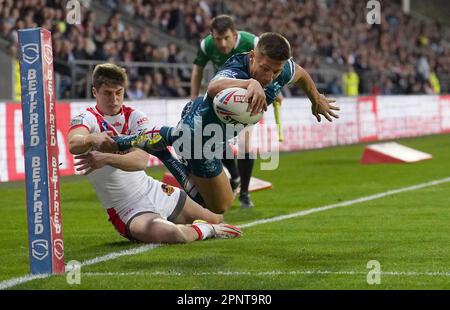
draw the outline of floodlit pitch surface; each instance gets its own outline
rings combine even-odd
[[[240,210],[237,201],[226,215],[226,222],[244,226],[245,237],[234,240],[211,240],[183,245],[154,247],[130,243],[120,237],[109,223],[88,181],[83,177],[62,178],[61,195],[66,262],[75,259],[82,263],[80,285],[68,285],[65,276],[53,276],[42,279],[32,279],[25,277],[29,272],[26,225],[25,192],[21,183],[0,184],[0,217],[2,221],[0,228],[0,288],[25,289],[450,289],[450,135],[413,139],[399,140],[402,144],[433,154],[433,160],[413,164],[387,165],[361,165],[359,161],[364,145],[359,145],[281,155],[279,168],[274,171],[260,171],[256,165],[255,176],[273,181],[274,189],[254,193],[252,197],[256,206],[253,210]],[[380,284],[368,285],[367,280],[367,262],[376,259],[381,267]],[[155,177],[162,177],[163,169],[152,169],[147,172]],[[295,213],[292,218],[276,218],[270,222],[257,222],[261,220]],[[298,212],[312,209],[316,212]]]

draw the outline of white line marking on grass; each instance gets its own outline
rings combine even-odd
[[[37,275],[33,275],[29,274],[21,277],[15,278],[14,278],[0,282],[0,290],[8,289],[9,288],[25,283],[32,281],[36,279],[40,279],[47,278],[51,276],[50,274]]]
[[[247,224],[241,225],[238,227],[246,228],[262,224],[280,221],[297,217],[308,215],[313,213],[320,212],[341,207],[344,207],[363,202],[379,199],[387,196],[415,190],[437,185],[445,183],[450,182],[450,177],[443,179],[432,181],[398,189],[388,191],[381,193],[359,198],[352,200],[311,209],[301,211],[285,215],[273,217],[268,219],[257,220]]]
[[[302,270],[298,271],[279,271],[257,272],[233,271],[204,272],[184,273],[174,271],[172,272],[157,272],[159,271],[151,272],[86,272],[82,273],[82,276],[155,276],[269,276],[292,275],[367,275],[368,272],[352,271],[337,271],[315,270]],[[379,273],[384,276],[437,276],[448,277],[450,276],[450,272],[411,272],[383,271]]]
[[[432,181],[411,186],[388,191],[343,202],[335,204],[328,205],[321,207],[305,210],[281,216],[255,221],[246,224],[238,225],[242,228],[246,228],[262,224],[280,221],[297,217],[305,216],[310,214],[324,211],[341,207],[344,207],[363,202],[379,199],[387,196],[416,190],[441,184],[450,182],[450,177]],[[125,250],[118,252],[113,252],[109,254],[82,262],[81,266],[87,266],[115,259],[119,257],[133,255],[143,253],[159,247],[161,245],[148,244],[150,245],[144,245],[133,249]],[[40,279],[49,277],[52,275],[25,275],[25,276],[14,278],[0,282],[0,290],[7,289],[36,279]],[[431,272],[430,274],[435,274]]]
[[[102,256],[87,260],[81,263],[81,267],[83,267],[115,259],[124,256],[137,255],[135,254],[143,253],[161,246],[160,244],[148,244],[136,248],[125,250],[119,252],[115,252]],[[8,289],[17,285],[29,282],[38,279],[48,278],[52,274],[33,275],[29,274],[24,276],[7,280],[0,282],[0,290]]]

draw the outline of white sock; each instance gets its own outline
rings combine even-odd
[[[197,240],[203,240],[214,237],[215,233],[214,229],[212,225],[205,222],[194,222],[191,226],[195,229],[199,236]]]

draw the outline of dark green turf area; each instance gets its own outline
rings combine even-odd
[[[82,268],[81,285],[68,285],[64,276],[35,280],[13,287],[17,289],[450,289],[450,182],[441,184],[295,218],[244,228],[245,236],[234,240],[211,240],[183,245],[163,246],[140,254],[122,257]],[[432,154],[434,159],[418,163],[402,165],[360,165],[359,160],[365,145],[357,145],[310,151],[281,154],[279,168],[273,171],[261,171],[256,164],[255,176],[273,182],[273,189],[254,193],[252,197],[256,206],[253,210],[240,210],[237,200],[226,216],[226,221],[235,224],[246,224],[258,220],[337,203],[391,190],[450,177],[450,135],[405,139],[401,143]],[[141,246],[128,242],[119,236],[108,222],[91,186],[83,176],[61,178],[61,197],[66,261],[75,259],[81,262],[96,257]],[[25,200],[25,193],[22,183],[0,184],[0,216],[3,221],[0,230],[1,281],[29,274]],[[378,260],[381,266],[381,285],[368,285],[366,279],[368,270],[366,266],[369,260]],[[158,168],[147,170],[150,175],[160,178],[165,170]]]

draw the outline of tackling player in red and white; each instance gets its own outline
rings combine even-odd
[[[70,152],[75,155],[77,171],[84,171],[94,188],[113,225],[120,234],[128,239],[149,243],[182,243],[211,238],[232,238],[241,236],[242,232],[239,228],[223,223],[223,216],[205,209],[188,197],[184,191],[153,179],[145,173],[149,155],[144,151],[134,148],[123,154],[117,152],[117,145],[113,139],[114,136],[134,134],[149,127],[149,121],[144,113],[123,105],[123,99],[127,81],[125,70],[113,64],[103,64],[96,67],[93,74],[93,93],[96,100],[96,106],[90,107],[72,119],[68,137]]]

